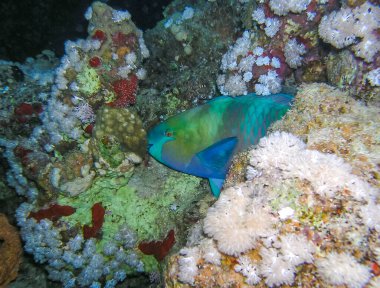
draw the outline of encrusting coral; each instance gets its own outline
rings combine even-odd
[[[9,224],[7,218],[4,214],[0,214],[0,287],[5,288],[12,281],[17,277],[18,272],[21,259],[22,251],[21,241],[19,235],[16,228]]]

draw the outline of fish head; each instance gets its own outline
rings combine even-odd
[[[197,150],[196,147],[200,141],[195,138],[193,131],[199,128],[196,121],[190,121],[187,116],[187,113],[180,113],[155,126],[148,131],[148,151],[150,155],[160,162],[172,168],[186,173],[186,167],[194,155]]]
[[[162,122],[151,129],[149,130],[147,138],[148,138],[148,151],[150,155],[154,157],[157,161],[163,162],[163,158],[162,156],[163,150],[163,146],[168,142],[173,141],[175,140],[174,133],[174,129],[170,126],[168,122]]]

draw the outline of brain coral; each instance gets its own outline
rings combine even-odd
[[[143,127],[142,122],[137,114],[130,110],[125,108],[102,107],[97,114],[94,135],[96,139],[102,141],[106,139],[118,141],[126,151],[134,152],[141,156],[144,155],[146,148],[146,132]]]

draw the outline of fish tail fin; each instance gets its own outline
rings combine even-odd
[[[218,198],[220,194],[224,181],[224,179],[210,178],[209,179],[210,187],[212,192],[214,196],[214,197]]]

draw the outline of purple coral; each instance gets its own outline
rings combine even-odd
[[[94,122],[95,118],[95,115],[93,110],[90,104],[84,101],[81,101],[78,106],[76,106],[73,110],[75,116],[84,124],[86,124]]]

